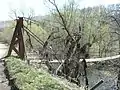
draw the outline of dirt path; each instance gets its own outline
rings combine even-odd
[[[8,80],[7,80],[5,75],[4,72],[4,68],[2,60],[0,60],[0,90],[10,90],[10,86],[8,86]],[[5,56],[6,53],[8,49],[6,45],[5,44],[1,44],[0,42],[0,57],[1,59],[4,55]]]

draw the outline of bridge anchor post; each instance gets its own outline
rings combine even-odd
[[[19,17],[19,19],[17,19],[17,22],[14,33],[13,34],[13,35],[9,49],[7,56],[8,58],[11,54],[13,49],[19,57],[19,58],[24,59],[25,57],[25,49],[23,37],[23,17]]]

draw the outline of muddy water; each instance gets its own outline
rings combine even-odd
[[[3,61],[2,63],[0,59],[0,90],[10,90],[10,86],[8,86],[8,80],[7,80],[5,75],[4,72],[5,67],[3,65]],[[5,56],[8,49],[8,47],[4,44],[0,43],[0,58],[1,58]]]
[[[0,58],[1,58],[7,54],[8,47],[4,44],[0,43]]]

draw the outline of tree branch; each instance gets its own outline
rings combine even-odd
[[[60,19],[62,20],[63,26],[69,36],[73,39],[66,25],[66,23],[64,19],[57,6],[55,2],[55,0],[53,0],[53,3],[51,0],[47,0],[56,8],[58,14],[59,14]]]

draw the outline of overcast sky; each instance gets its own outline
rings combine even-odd
[[[30,8],[34,10],[36,16],[37,15],[46,15],[44,14],[48,13],[49,10],[47,6],[50,6],[48,7],[53,8],[49,5],[47,4],[43,4],[46,2],[43,0],[1,0],[0,7],[0,21],[3,21],[11,18],[8,16],[12,14],[10,14],[11,10],[17,10],[21,11],[20,10],[26,13],[27,14],[29,12]],[[111,4],[120,3],[120,0],[76,0],[79,4],[81,8],[83,7],[94,6],[102,4],[102,5],[106,5]],[[57,4],[60,6],[64,5],[62,4],[65,3],[65,0],[56,0]]]

